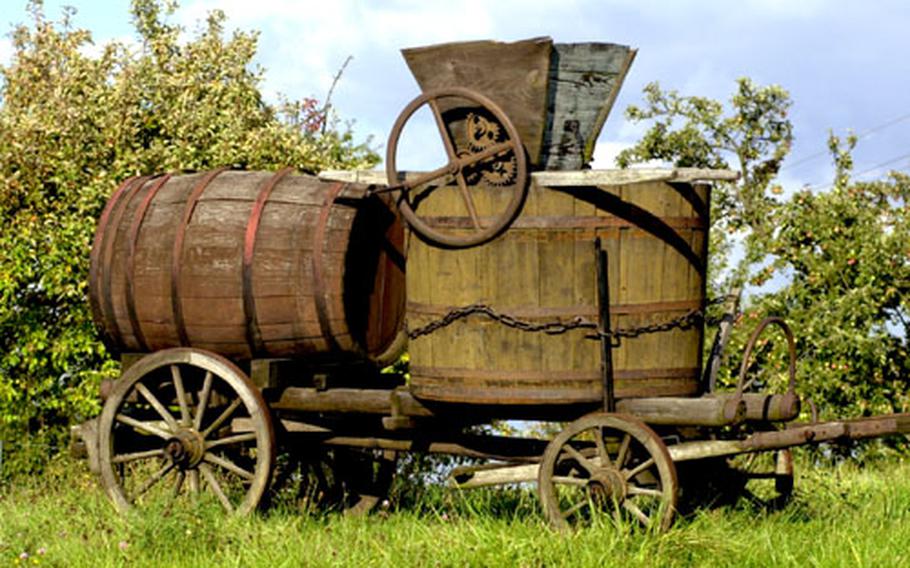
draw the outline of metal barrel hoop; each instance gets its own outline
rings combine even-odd
[[[773,324],[781,328],[783,331],[787,340],[789,360],[788,372],[789,376],[787,394],[795,394],[796,380],[796,359],[795,340],[791,329],[787,323],[780,317],[773,316],[771,317],[766,317],[754,330],[747,343],[737,380],[737,386],[736,395],[741,397],[746,389],[746,387],[751,385],[751,381],[747,383],[745,377],[749,364],[752,352],[762,332],[769,326]]]

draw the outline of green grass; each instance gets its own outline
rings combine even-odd
[[[179,507],[166,517],[151,515],[117,516],[92,477],[79,466],[62,461],[57,472],[0,489],[0,565],[85,566],[415,566],[789,566],[910,566],[910,465],[895,461],[862,468],[854,464],[814,468],[802,467],[798,474],[795,501],[783,511],[770,513],[743,506],[701,511],[680,520],[664,535],[621,533],[609,526],[579,530],[569,533],[553,533],[543,522],[533,491],[511,490],[466,492],[432,489],[412,505],[359,519],[336,514],[304,515],[285,507],[248,518],[225,517],[219,509]]]

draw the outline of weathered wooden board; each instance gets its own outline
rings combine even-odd
[[[480,303],[521,320],[535,322],[570,321],[579,316],[596,321],[597,305],[594,240],[599,237],[608,252],[612,328],[636,328],[669,321],[704,307],[709,184],[676,183],[676,178],[689,179],[696,172],[651,172],[641,174],[593,172],[586,181],[619,182],[579,186],[573,172],[536,174],[525,207],[513,227],[497,240],[481,247],[456,251],[434,249],[415,239],[410,241],[408,268],[408,325],[412,331],[455,308]],[[602,397],[599,346],[586,329],[553,335],[523,332],[475,314],[410,342],[411,388],[415,396],[429,400],[490,405],[558,405],[597,403]],[[614,353],[617,398],[686,397],[699,394],[702,334],[700,325],[624,338]],[[433,206],[422,212],[425,217],[451,216],[459,196],[455,188],[443,188]],[[488,214],[496,200],[495,188],[475,187],[480,215]],[[727,179],[728,173],[700,172],[695,177]],[[353,177],[366,181],[370,176],[361,172]]]
[[[588,186],[609,186],[630,185],[655,182],[662,182],[684,184],[694,184],[698,182],[733,181],[739,179],[739,174],[731,170],[694,168],[631,168],[627,169],[606,169],[571,171],[543,171],[531,173],[534,184],[547,187]],[[325,170],[318,175],[321,179],[377,185],[383,185],[387,183],[386,173],[378,170]],[[406,177],[420,175],[416,172],[404,172]],[[700,208],[705,209],[704,202]]]
[[[637,51],[626,46],[607,43],[553,43],[550,38],[535,38],[512,43],[481,41],[451,43],[401,50],[422,91],[451,87],[466,87],[488,97],[501,108],[515,125],[528,153],[531,167],[548,170],[575,170],[590,162],[595,144]],[[449,103],[442,111],[449,111],[466,103]]]
[[[531,164],[538,165],[547,111],[547,95],[552,39],[544,37],[510,43],[491,41],[457,42],[401,50],[403,55],[422,91],[426,92],[434,89],[448,87],[467,87],[487,97],[500,106],[515,126],[527,150]]]
[[[556,43],[553,47],[550,70],[547,122],[542,148],[541,167],[546,170],[579,170],[591,161],[595,144],[637,51],[627,46],[608,43]]]

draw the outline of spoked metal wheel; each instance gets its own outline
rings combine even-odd
[[[177,348],[157,352],[142,359],[123,374],[105,403],[99,424],[99,455],[102,483],[118,510],[125,511],[133,507],[169,507],[177,499],[214,499],[228,512],[246,515],[256,507],[268,485],[275,457],[275,439],[269,411],[259,392],[242,371],[223,357],[197,349]]]
[[[620,524],[640,525],[651,530],[666,530],[674,518],[677,496],[676,470],[665,445],[656,433],[642,422],[630,416],[598,413],[586,416],[572,423],[549,443],[543,457],[538,476],[539,490],[544,512],[553,526],[560,529],[593,521],[597,515],[608,514]]]
[[[789,448],[780,450],[740,455],[729,459],[728,463],[741,488],[742,495],[755,504],[763,507],[775,509],[781,508],[789,502],[792,496],[794,484],[794,473],[792,452]],[[782,318],[770,317],[764,319],[755,329],[747,342],[737,381],[737,393],[743,395],[754,393],[766,393],[775,383],[760,375],[749,377],[749,372],[752,361],[752,354],[763,332],[768,328],[774,326],[780,328],[786,341],[788,365],[786,379],[786,389],[783,394],[791,405],[795,403],[798,414],[799,398],[796,394],[796,356],[794,336],[790,328]],[[746,434],[756,431],[766,431],[779,429],[776,424],[768,421],[750,423],[744,430]],[[782,380],[777,380],[776,384],[780,384]]]
[[[756,506],[773,510],[781,509],[789,503],[793,495],[794,483],[794,472],[792,452],[789,448],[778,450],[735,456],[727,461],[737,484],[741,496],[747,499]]]
[[[413,230],[425,241],[442,248],[466,248],[489,242],[507,229],[519,214],[528,191],[529,175],[526,153],[516,128],[501,108],[487,97],[465,88],[453,87],[429,91],[413,100],[401,113],[392,128],[387,146],[386,167],[390,187],[400,190],[397,200],[399,209]],[[446,164],[408,180],[401,180],[398,168],[398,147],[405,125],[422,108],[429,108],[443,143],[446,155]],[[433,193],[448,195],[445,186],[450,186],[460,194],[460,199],[436,198]],[[451,210],[461,201],[463,217],[453,217],[459,212]]]

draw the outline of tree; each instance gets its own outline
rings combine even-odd
[[[775,175],[789,151],[793,129],[786,116],[791,103],[786,91],[776,86],[758,87],[747,79],[739,79],[728,113],[721,103],[701,97],[684,97],[653,84],[645,88],[645,108],[629,107],[628,119],[653,123],[640,141],[618,157],[622,166],[653,160],[694,167],[734,167],[742,174],[738,183],[716,186],[712,208],[711,265],[709,271],[711,294],[723,294],[733,287],[750,286],[742,321],[731,341],[725,379],[729,383],[748,334],[763,316],[784,316],[797,335],[798,391],[820,405],[823,415],[848,416],[910,410],[908,343],[908,299],[910,292],[910,215],[907,208],[910,195],[910,176],[894,172],[886,179],[862,183],[850,179],[855,136],[843,141],[831,135],[829,145],[836,169],[832,190],[821,192],[804,188],[785,198]],[[758,355],[761,362],[776,370],[763,379],[770,388],[780,388],[786,377],[783,348]],[[744,252],[734,264],[729,253],[736,243]],[[764,340],[759,344],[769,348],[773,345]]]
[[[117,42],[94,48],[90,32],[73,26],[73,10],[65,11],[61,22],[47,21],[40,0],[30,2],[31,23],[14,28],[12,64],[0,68],[0,274],[0,438],[10,442],[30,432],[60,432],[60,426],[96,413],[98,380],[117,371],[94,330],[86,299],[89,253],[97,217],[117,183],[129,176],[167,171],[200,170],[226,165],[265,170],[288,164],[311,173],[322,169],[368,167],[379,160],[368,146],[355,143],[349,129],[341,129],[314,99],[282,102],[278,107],[264,101],[259,90],[263,72],[252,64],[258,41],[255,33],[225,32],[225,14],[213,11],[191,40],[180,42],[181,28],[167,23],[177,4],[166,0],[133,0],[131,12],[140,45],[136,50]]]
[[[725,116],[723,104],[705,97],[682,96],[676,91],[663,91],[657,82],[645,86],[645,107],[631,106],[626,110],[626,117],[633,122],[652,121],[652,125],[637,144],[621,152],[616,161],[622,167],[653,160],[671,163],[679,167],[735,169],[741,175],[738,183],[718,183],[712,193],[710,259],[710,282],[715,285],[714,293],[723,293],[742,284],[749,267],[760,255],[752,243],[766,234],[773,225],[771,221],[775,204],[772,184],[783,160],[789,152],[793,138],[792,125],[787,117],[791,102],[788,92],[776,85],[760,87],[747,78],[737,80],[737,89],[731,99],[731,112]],[[730,267],[731,235],[744,236],[746,253],[740,262]]]

